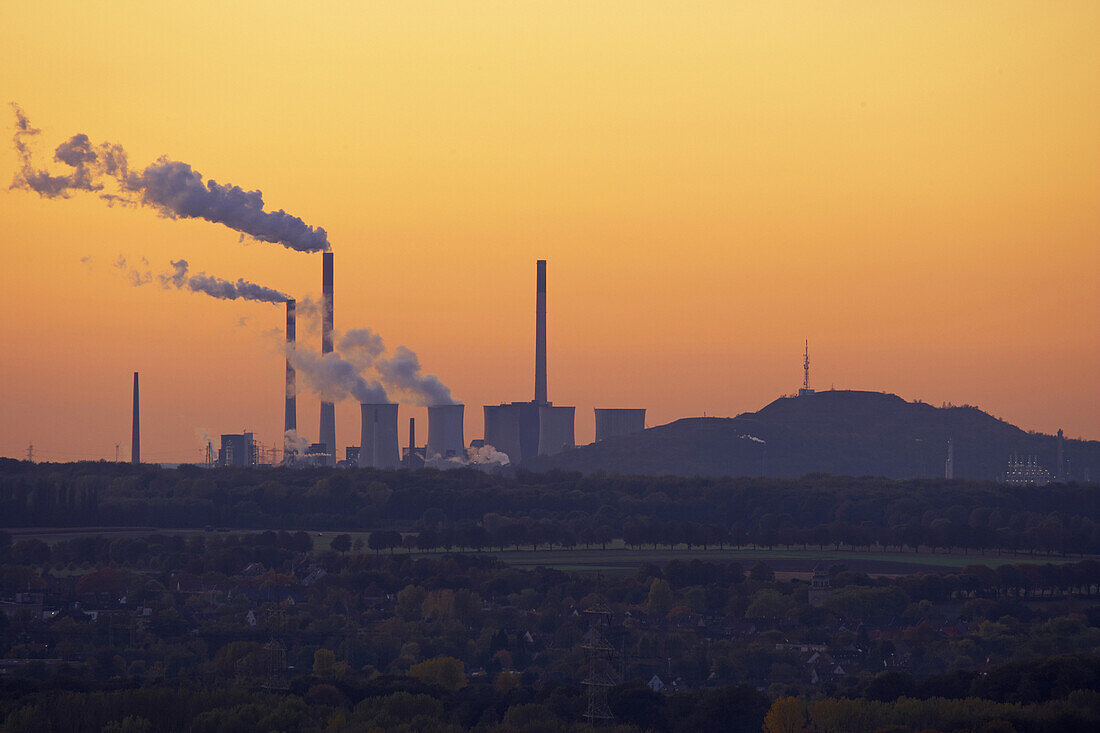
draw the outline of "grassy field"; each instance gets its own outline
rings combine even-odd
[[[941,571],[979,563],[994,567],[1009,563],[1054,563],[1073,562],[1079,559],[1040,555],[954,554],[923,552],[917,553],[784,549],[689,549],[684,548],[630,549],[617,539],[605,549],[597,548],[554,549],[488,550],[476,554],[490,556],[520,568],[546,567],[571,572],[629,575],[644,563],[663,563],[673,559],[739,562],[747,570],[762,559],[780,576],[808,577],[815,565],[845,564],[849,569],[876,575],[901,575],[923,571]],[[195,534],[221,536],[226,532],[189,529],[160,529],[145,527],[119,528],[32,528],[7,530],[16,540],[36,538],[49,544],[85,536],[136,537],[155,534],[191,536]],[[333,538],[340,534],[348,534],[354,542],[361,539],[365,550],[370,532],[311,532],[315,552],[328,551]],[[439,553],[410,553],[415,556]],[[397,554],[407,554],[406,550],[396,550]]]

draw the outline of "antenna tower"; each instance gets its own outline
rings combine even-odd
[[[804,373],[803,386],[803,390],[809,391],[809,365],[810,365],[808,353],[808,339],[805,343],[803,367]]]
[[[27,454],[27,461],[33,463],[34,461],[34,448],[33,443],[28,445]]]

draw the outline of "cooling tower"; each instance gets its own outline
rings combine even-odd
[[[536,333],[535,356],[535,389],[534,402],[538,404],[548,404],[547,379],[547,352],[546,335],[547,307],[546,284],[546,260],[537,260],[536,305]]]
[[[436,457],[446,458],[456,456],[466,458],[463,428],[464,408],[463,404],[428,406],[428,417],[429,423],[426,459],[430,460]]]
[[[595,441],[599,442],[613,436],[631,434],[641,432],[645,429],[645,409],[607,408],[595,408]]]
[[[560,406],[538,405],[539,431],[538,455],[553,455],[574,446],[574,424],[575,408],[571,406]]]
[[[296,301],[289,298],[286,302],[286,347],[287,351],[286,366],[284,432],[292,430],[296,431],[296,377],[295,370],[291,363],[290,354],[295,347],[296,337]],[[289,454],[288,446],[284,443],[284,455]]]
[[[140,431],[139,408],[139,373],[135,371],[133,382],[133,402],[132,425],[132,464],[138,464],[141,462],[140,455]]]
[[[361,402],[361,443],[358,460],[359,467],[398,468],[400,452],[398,441],[398,404],[393,403],[370,404]]]
[[[323,252],[323,274],[322,293],[323,297],[322,314],[322,354],[333,352],[333,252]],[[319,443],[326,445],[326,452],[331,455],[328,465],[335,465],[336,440],[334,410],[334,404],[330,402],[321,402],[320,409],[319,434]]]

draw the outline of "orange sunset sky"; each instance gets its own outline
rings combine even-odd
[[[532,399],[535,259],[549,260],[549,397],[577,409],[577,442],[592,441],[592,407],[647,407],[649,426],[703,413],[722,416],[753,410],[800,387],[802,339],[810,339],[812,386],[890,391],[912,401],[970,403],[1026,429],[1100,439],[1100,290],[1100,2],[835,2],[155,2],[5,2],[0,27],[0,101],[19,103],[35,128],[37,163],[65,173],[51,158],[57,144],[77,133],[123,145],[138,170],[165,154],[220,182],[263,191],[266,203],[326,229],[335,255],[335,328],[370,326],[392,346],[405,344],[466,403],[466,439],[482,437],[482,404]],[[180,257],[213,276],[249,279],[300,296],[320,293],[321,258],[268,243],[239,243],[237,232],[202,220],[166,220],[148,208],[109,207],[93,194],[50,200],[6,187],[19,166],[10,140],[15,117],[5,105],[0,198],[0,455],[59,460],[129,456],[131,372],[142,373],[144,460],[199,460],[198,428],[216,434],[251,429],[266,445],[281,443],[283,364],[270,333],[282,328],[282,306],[224,301],[154,286],[132,287],[111,262],[147,258],[155,274]],[[338,448],[359,443],[358,406],[337,404]],[[299,395],[299,431],[317,440],[317,396]],[[418,426],[426,438],[426,410],[412,407]],[[300,324],[305,346],[320,347]]]

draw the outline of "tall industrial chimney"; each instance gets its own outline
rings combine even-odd
[[[412,456],[415,450],[416,445],[415,430],[415,418],[410,416],[409,427],[409,455]]]
[[[132,428],[132,464],[138,464],[141,462],[140,455],[140,431],[139,408],[139,373],[135,371],[133,383],[133,405]]]
[[[322,354],[332,353],[333,349],[333,252],[323,252],[323,281],[322,286],[323,302],[322,325]],[[322,401],[320,407],[319,442],[326,445],[326,452],[330,454],[329,465],[335,465],[336,442],[334,410],[334,403]]]
[[[547,404],[547,356],[546,333],[546,260],[537,260],[537,267],[536,334],[535,357],[535,392],[534,401],[538,404]]]
[[[286,366],[285,401],[284,434],[289,431],[296,431],[296,375],[290,359],[290,354],[295,349],[296,335],[296,301],[289,298],[286,302],[286,347],[287,351]],[[293,450],[284,439],[284,459],[288,458]]]

